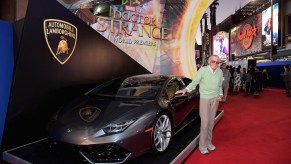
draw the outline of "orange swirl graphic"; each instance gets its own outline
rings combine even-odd
[[[206,10],[213,1],[214,0],[189,0],[188,3],[189,3],[185,12],[183,16],[183,19],[180,26],[178,30],[178,34],[180,37],[179,42],[180,48],[180,52],[178,53],[180,56],[181,64],[184,77],[185,76],[189,77],[194,78],[197,73],[195,58],[194,54],[195,48],[196,29],[199,24],[200,20],[205,12]]]

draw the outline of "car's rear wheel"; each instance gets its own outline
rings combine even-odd
[[[153,146],[154,151],[157,152],[161,152],[165,151],[169,144],[171,139],[172,134],[172,130],[171,121],[167,114],[165,113],[161,113],[157,118],[155,122],[154,123],[154,128],[152,136]]]

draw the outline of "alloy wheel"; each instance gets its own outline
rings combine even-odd
[[[156,122],[154,130],[154,144],[157,151],[162,152],[166,149],[170,141],[171,137],[171,122],[169,118],[166,114],[164,114],[160,116]]]

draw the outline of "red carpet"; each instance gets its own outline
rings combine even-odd
[[[201,155],[198,149],[195,149],[191,155],[186,159],[185,163],[210,164],[226,164],[230,163],[241,164],[249,164],[253,163],[258,164],[291,164],[291,98],[286,95],[282,89],[266,89],[258,96],[251,95],[245,96],[241,93],[236,95],[229,95],[227,104],[220,105],[220,108],[225,112],[223,117],[214,129],[213,136],[213,144],[217,146],[217,150],[211,152],[207,155]]]

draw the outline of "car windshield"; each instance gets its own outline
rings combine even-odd
[[[131,78],[122,79],[118,79],[112,80],[107,83],[100,88],[101,87],[98,87],[90,92],[90,95],[106,97],[127,98],[137,98],[150,99],[154,99],[165,81],[165,79],[157,78],[149,78],[133,77],[129,77]]]

